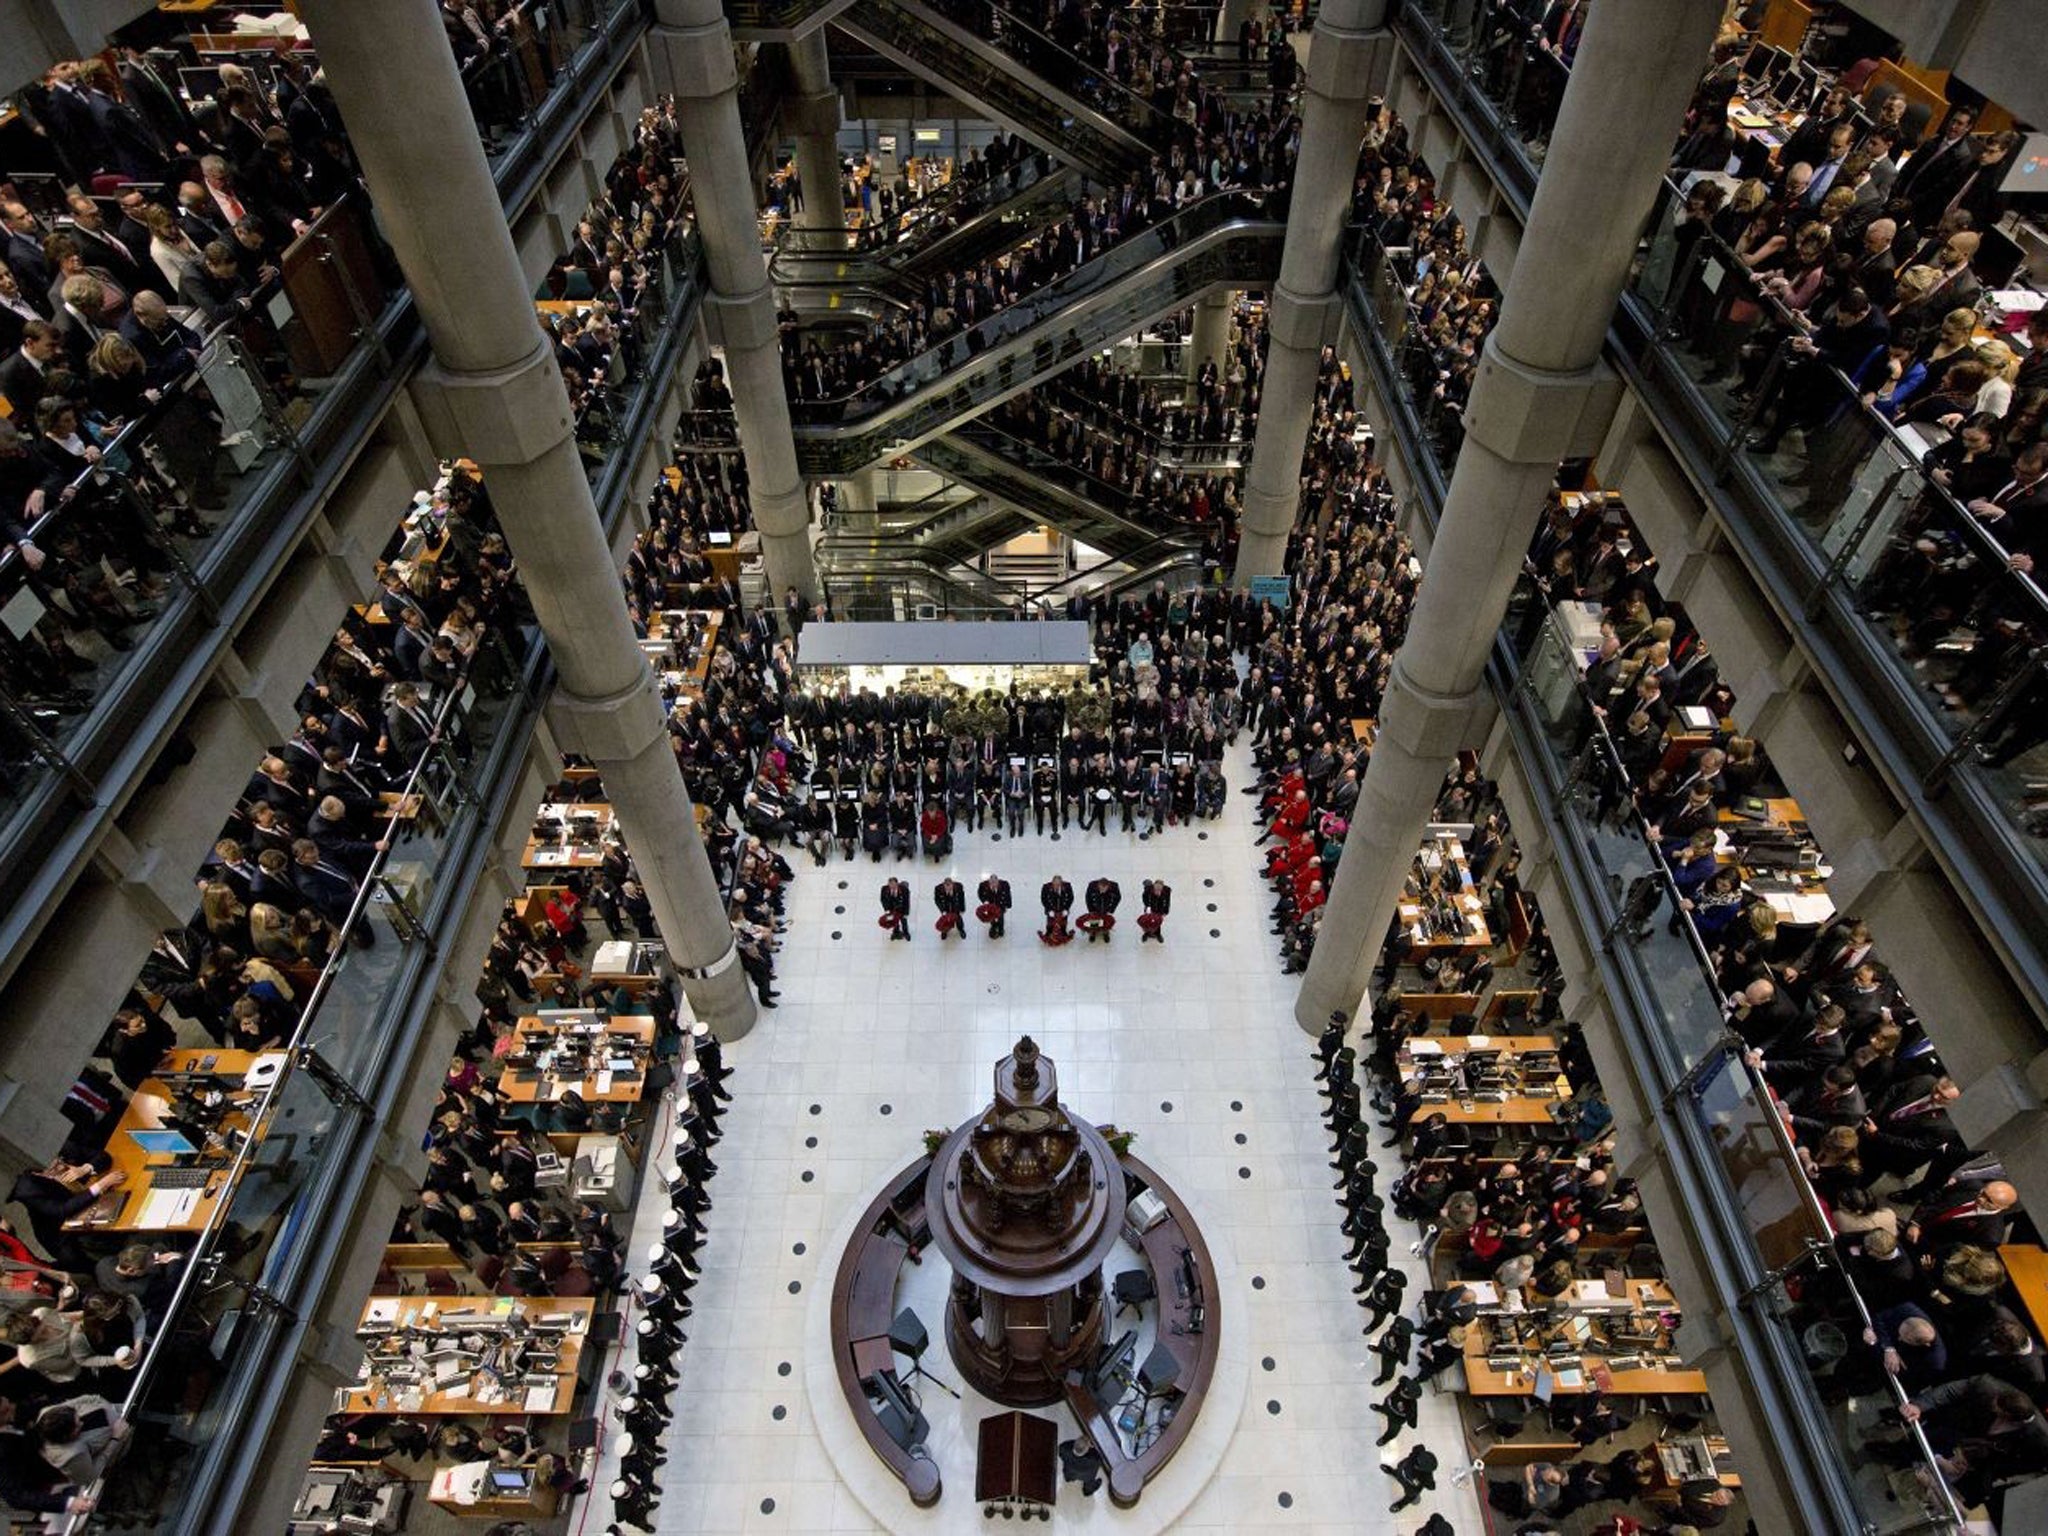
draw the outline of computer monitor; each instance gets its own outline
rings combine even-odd
[[[526,1489],[528,1473],[518,1469],[493,1468],[490,1475],[493,1489],[504,1492],[522,1492]]]
[[[183,1134],[175,1130],[153,1129],[130,1129],[127,1134],[140,1150],[149,1156],[162,1156],[171,1157],[196,1155],[198,1150]]]
[[[1741,78],[1754,82],[1763,81],[1783,68],[1787,56],[1781,48],[1761,42],[1753,46],[1744,60],[1739,72]]]
[[[2048,133],[2030,132],[2011,158],[1999,190],[2003,195],[2048,195]]]
[[[1981,231],[1979,248],[1970,263],[1971,269],[1986,289],[1997,290],[2012,287],[2026,260],[2025,250],[2002,230],[1992,227]],[[2040,189],[2048,193],[2048,184]]]

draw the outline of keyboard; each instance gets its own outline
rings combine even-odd
[[[200,1189],[205,1187],[215,1171],[201,1167],[171,1167],[150,1170],[151,1187],[155,1189]]]

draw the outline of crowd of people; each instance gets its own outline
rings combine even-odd
[[[1859,103],[1843,86],[1831,91],[1771,160],[1744,152],[1727,120],[1732,68],[1703,84],[1676,167],[1687,181],[1674,247],[1674,327],[1708,387],[1724,388],[1755,428],[1746,443],[1780,484],[1801,490],[1796,516],[1822,527],[1841,509],[1870,435],[1859,405],[1933,443],[1926,462],[1938,491],[1919,497],[1865,584],[1862,604],[1920,670],[1932,670],[1944,709],[1968,721],[2023,669],[2045,638],[2037,609],[2011,583],[1992,579],[1999,565],[2029,575],[2047,548],[2040,511],[2048,500],[2048,323],[2039,312],[2011,325],[1981,317],[1987,291],[1975,268],[1984,237],[2005,210],[2004,173],[2020,135],[1976,132],[1976,109],[1958,103],[1917,147],[1903,125],[1903,97]],[[1986,727],[1978,756],[1999,767],[2043,740],[2042,687],[2023,683]],[[1719,251],[1743,279],[1712,292],[1700,277],[1704,252]],[[1744,177],[1708,179],[1735,163]],[[1936,658],[1936,641],[1958,637]],[[2024,328],[2024,349],[2007,334]]]
[[[1448,459],[1462,439],[1462,420],[1483,343],[1498,316],[1498,291],[1486,269],[1469,250],[1463,224],[1439,194],[1433,177],[1411,145],[1405,126],[1382,102],[1373,105],[1352,198],[1352,223],[1371,232],[1403,293],[1406,312],[1396,363],[1423,412],[1425,426]]]
[[[258,291],[276,276],[283,250],[325,208],[359,187],[325,84],[294,57],[278,65],[274,89],[234,64],[221,65],[218,96],[189,105],[139,50],[120,49],[117,64],[105,58],[60,64],[18,98],[67,189],[59,206],[0,201],[0,398],[0,547],[42,612],[0,648],[0,679],[47,731],[88,708],[97,668],[134,645],[134,631],[152,619],[179,557],[174,542],[210,532],[202,514],[226,505],[219,411],[194,374],[206,334],[252,311]],[[154,452],[122,454],[119,481],[97,473],[116,437],[148,419]],[[262,364],[274,372],[285,360],[272,354]]]
[[[843,341],[829,343],[808,332],[795,310],[783,309],[780,326],[786,386],[793,402],[823,401],[844,398],[951,337],[968,332],[998,312],[1069,275],[1123,241],[1157,225],[1198,200],[1220,192],[1234,192],[1257,201],[1257,190],[1286,174],[1281,165],[1255,183],[1208,181],[1200,170],[1175,155],[1155,156],[1150,171],[1132,174],[1120,188],[1101,195],[1086,193],[1057,222],[1038,228],[1022,245],[962,269],[934,276],[919,296]],[[1243,129],[1262,161],[1273,159],[1286,145],[1262,123]]]
[[[1582,680],[1589,721],[1605,728],[1603,807],[1630,810],[1663,861],[1674,906],[1667,922],[1692,926],[1728,1005],[1728,1024],[1773,1095],[1806,1177],[1827,1213],[1840,1261],[1875,1322],[1867,1331],[1844,1297],[1819,1288],[1802,1297],[1801,1323],[1830,1322],[1853,1340],[1822,1386],[1835,1403],[1895,1382],[1907,1401],[1868,1442],[1878,1456],[1903,1465],[1918,1455],[1900,1420],[1919,1421],[1937,1458],[1936,1468],[1966,1506],[1997,1501],[2000,1484],[2035,1468],[2048,1439],[2043,1344],[2003,1299],[2008,1277],[1997,1250],[2028,1220],[1994,1156],[1975,1154],[1949,1117],[1959,1092],[1862,920],[1842,913],[1815,930],[1787,923],[1724,850],[1718,834],[1724,811],[1779,788],[1767,754],[1754,739],[1723,733],[1674,762],[1665,730],[1678,706],[1699,702],[1724,719],[1735,703],[1693,631],[1657,592],[1655,558],[1616,508],[1588,498],[1575,510],[1555,503],[1530,553],[1547,601],[1596,601],[1604,608],[1600,643]]]
[[[1231,110],[1226,93],[1203,79],[1194,55],[1181,44],[1207,41],[1215,16],[1210,8],[1167,3],[1141,8],[1082,4],[1072,0],[1035,0],[1007,7],[980,0],[939,0],[939,9],[1035,68],[1048,67],[1047,42],[1096,73],[1077,69],[1060,82],[1120,120],[1131,119],[1133,98],[1151,109],[1145,125],[1170,125],[1178,143],[1193,144],[1215,131]],[[1292,101],[1300,79],[1299,59],[1274,17],[1249,15],[1239,33],[1241,63],[1263,57],[1274,111],[1284,110]]]

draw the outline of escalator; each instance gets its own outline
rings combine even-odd
[[[1179,127],[1173,118],[1000,7],[977,0],[858,0],[834,18],[836,24],[877,52],[1068,162],[1112,183],[1172,145]]]
[[[1073,168],[1054,166],[1040,176],[1037,161],[1027,161],[1016,193],[997,199],[986,183],[971,186],[958,178],[896,217],[904,232],[891,243],[871,249],[853,249],[854,232],[789,230],[770,262],[770,277],[780,290],[861,288],[900,297],[920,295],[929,278],[955,271],[1017,246],[1063,216],[1089,185],[1084,175]]]
[[[842,397],[792,402],[800,469],[810,477],[848,475],[884,456],[902,454],[980,413],[983,409],[1056,373],[1093,351],[1197,300],[1214,288],[1265,288],[1277,279],[1285,225],[1268,218],[1257,200],[1240,193],[1221,193],[1191,204],[1164,222],[1127,238],[1094,260]]]
[[[977,422],[936,438],[920,447],[917,457],[936,472],[977,488],[1114,559],[1127,559],[1164,541],[1192,550],[1200,547],[1201,535],[1190,527],[1167,530],[1155,525],[1153,510],[1138,506],[1120,491],[1079,472],[1034,446]]]

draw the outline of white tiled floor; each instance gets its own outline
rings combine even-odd
[[[1131,835],[959,839],[953,871],[970,887],[989,868],[1010,878],[1019,904],[1006,939],[936,942],[928,897],[939,871],[923,861],[899,866],[918,894],[915,941],[891,944],[876,924],[877,891],[890,866],[800,863],[778,975],[783,1004],[726,1054],[735,1074],[685,1364],[658,1522],[661,1532],[872,1531],[879,1527],[837,1477],[807,1406],[803,1330],[815,1289],[830,1282],[832,1238],[881,1180],[917,1154],[921,1131],[958,1122],[987,1102],[993,1064],[1027,1031],[1058,1064],[1063,1100],[1076,1111],[1136,1132],[1138,1152],[1197,1202],[1209,1237],[1234,1256],[1249,1311],[1251,1380],[1220,1466],[1175,1529],[1408,1532],[1439,1508],[1463,1531],[1484,1529],[1476,1499],[1447,1480],[1463,1453],[1451,1400],[1426,1397],[1421,1427],[1442,1463],[1439,1492],[1398,1517],[1386,1513],[1395,1485],[1378,1470],[1376,1392],[1343,1253],[1308,1040],[1291,1020],[1294,979],[1280,973],[1258,866],[1244,749],[1228,764],[1233,788],[1224,820],[1142,841]],[[1049,950],[1035,940],[1038,884],[1057,869],[1079,888],[1098,873],[1114,876],[1125,890],[1124,918],[1113,945]],[[1139,883],[1163,875],[1175,889],[1165,946],[1135,942]],[[975,1529],[971,1466],[947,1466],[946,1529]],[[1391,1152],[1382,1158],[1382,1187],[1399,1172]],[[1413,1232],[1396,1224],[1397,1253]]]

